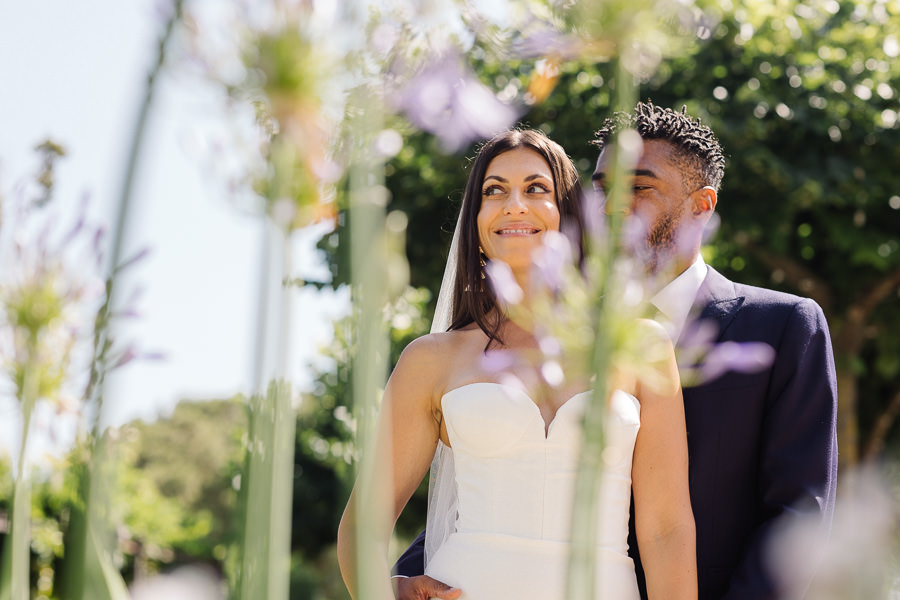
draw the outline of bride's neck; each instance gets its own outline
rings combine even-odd
[[[515,282],[521,290],[521,297],[515,305],[505,304],[500,298],[503,294],[497,294],[497,303],[493,310],[493,318],[499,318],[501,331],[507,330],[514,336],[533,336],[534,325],[531,319],[531,303],[532,299],[529,269],[519,270],[514,269],[512,274]],[[501,332],[501,336],[505,337],[507,335]]]
[[[530,274],[531,268],[513,271],[513,275],[515,280],[522,292],[522,299],[518,304],[526,309],[530,309],[532,292]]]
[[[530,312],[526,311],[516,311],[511,315],[509,311],[497,308],[495,314],[499,315],[500,323],[498,332],[503,340],[503,346],[533,346],[535,340],[533,323],[528,320]],[[524,305],[520,304],[519,309]]]

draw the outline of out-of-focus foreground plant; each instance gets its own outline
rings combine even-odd
[[[359,442],[354,455],[345,444],[300,430],[296,435],[315,454],[342,461],[354,460],[364,475],[367,442],[389,361],[383,305],[405,290],[410,270],[401,241],[407,227],[420,234],[412,209],[409,215],[385,207],[405,192],[421,211],[451,213],[439,204],[447,194],[423,193],[421,188],[450,180],[433,157],[463,151],[532,110],[543,117],[534,125],[562,129],[572,113],[610,107],[631,109],[638,87],[671,75],[666,59],[717,30],[712,18],[689,3],[662,0],[481,2],[459,0],[365,3],[286,1],[234,4],[225,42],[238,52],[230,58],[197,52],[193,57],[227,92],[238,113],[252,106],[258,127],[241,174],[252,182],[254,214],[265,215],[266,231],[262,255],[254,395],[248,403],[250,426],[245,468],[240,479],[242,536],[225,561],[232,597],[284,597],[287,592],[292,455],[295,402],[285,375],[285,342],[288,329],[287,288],[273,299],[271,280],[293,281],[287,248],[293,232],[314,222],[332,222],[335,229],[322,244],[341,247],[346,260],[335,273],[334,285],[352,281],[355,325],[344,346],[353,357],[352,385],[334,388],[354,397],[352,415],[340,410],[346,398],[332,399],[327,407],[344,426],[356,428]],[[633,279],[615,260],[616,214],[615,210],[587,268],[596,287],[570,315],[594,315],[583,327],[566,328],[580,333],[578,352],[599,376],[585,431],[590,451],[584,452],[578,504],[573,515],[575,549],[571,578],[573,589],[590,590],[590,542],[581,523],[590,522],[602,443],[603,375],[633,339],[621,325],[624,307],[604,300],[626,296]],[[771,126],[758,115],[789,114],[785,106],[770,107],[754,95],[777,78],[751,78],[745,89],[731,90],[736,104],[752,96],[753,129]],[[188,17],[179,40],[194,48],[223,41],[223,36],[209,35],[197,3],[197,18]],[[85,569],[76,548],[87,547],[87,525],[67,532],[67,562],[83,590]],[[81,509],[97,511],[112,494],[85,470],[81,498],[90,499]],[[98,418],[104,371],[120,358],[113,353],[95,361],[90,398],[96,398]],[[29,557],[21,539],[28,527],[14,525],[10,543],[19,548],[18,579],[2,577],[22,590],[22,565]],[[384,178],[404,166],[419,185],[407,184],[390,198]],[[578,63],[590,62],[561,100],[554,86]],[[749,42],[758,23],[750,18],[759,11],[740,9],[745,24],[728,35]],[[619,206],[629,194],[625,177],[616,177],[608,202]],[[28,478],[16,470],[15,507],[24,502]],[[418,243],[409,249],[414,261],[443,263],[438,251],[421,256]],[[21,377],[23,416],[36,383]],[[842,121],[829,129],[829,136],[848,135]],[[109,347],[105,332],[94,339],[98,352]],[[616,165],[620,172],[628,169],[628,151],[623,151]],[[418,146],[417,130],[433,134],[427,145]],[[164,36],[154,74],[161,67],[168,34]],[[794,26],[789,19],[779,35],[793,35]],[[51,160],[39,180],[52,181]],[[871,85],[884,95],[887,83],[879,80]],[[590,130],[581,123],[580,142],[590,137]],[[465,161],[454,155],[450,160],[461,172]],[[765,46],[746,43],[747,55]],[[754,158],[764,172],[769,157]],[[38,194],[37,204],[49,202],[50,195]],[[371,522],[375,517],[368,511],[358,522]],[[640,301],[625,311],[640,314]],[[566,298],[571,310],[577,298],[573,293]],[[103,472],[98,458],[91,473]],[[711,78],[726,69],[717,64]],[[108,321],[97,319],[100,333]],[[824,100],[810,97],[810,107]],[[111,303],[100,314],[110,316]]]
[[[54,222],[53,213],[54,163],[66,151],[48,140],[38,148],[43,156],[43,165],[33,197],[26,191],[2,197],[2,217],[0,235],[3,277],[0,287],[2,350],[4,378],[14,391],[21,413],[21,430],[13,474],[12,517],[3,557],[0,597],[20,600],[30,596],[31,514],[31,487],[28,448],[34,414],[40,403],[49,403],[53,411],[63,414],[80,410],[75,398],[81,397],[87,363],[72,356],[77,346],[83,352],[92,332],[83,327],[84,317],[94,311],[102,296],[102,285],[94,274],[78,274],[71,254],[80,253],[87,264],[98,266],[91,244],[84,245],[85,237],[90,241],[101,232],[90,232],[83,218],[69,231],[60,232]]]
[[[30,597],[32,547],[42,543],[31,534],[31,470],[36,457],[30,443],[34,434],[51,435],[51,426],[38,432],[34,418],[39,409],[77,429],[81,449],[89,449],[93,435],[80,427],[99,407],[91,402],[91,391],[95,389],[96,363],[92,358],[98,334],[97,319],[108,307],[106,300],[110,284],[104,285],[101,275],[103,230],[88,223],[86,202],[75,213],[75,224],[64,231],[58,223],[66,218],[66,209],[54,198],[53,164],[64,152],[61,147],[48,141],[39,147],[44,163],[38,179],[38,195],[26,188],[2,199],[3,220],[0,225],[3,271],[0,293],[2,308],[2,350],[5,374],[20,404],[21,428],[13,475],[12,519],[3,554],[3,575],[0,579],[0,597],[18,600]],[[106,338],[103,354],[107,371],[134,359],[135,352]],[[66,556],[77,557],[79,544],[88,542],[73,535],[69,527]],[[118,573],[108,570],[102,577],[109,587],[117,587]],[[86,458],[78,456],[72,470],[85,476]],[[86,498],[81,497],[74,506],[75,511],[84,515]],[[69,572],[76,580],[84,578],[71,567]]]
[[[107,459],[102,428],[104,380],[109,371],[133,359],[137,352],[116,342],[111,328],[115,319],[130,312],[117,293],[122,272],[145,253],[123,260],[122,253],[135,173],[157,75],[163,66],[167,41],[180,15],[180,0],[175,1],[159,45],[157,60],[150,73],[133,134],[109,250],[105,251],[103,231],[87,225],[84,206],[73,229],[60,236],[53,221],[60,218],[60,208],[52,205],[54,159],[64,154],[62,148],[48,141],[39,148],[45,160],[37,180],[42,192],[33,200],[21,198],[4,199],[2,229],[4,241],[2,295],[5,363],[20,405],[22,426],[14,480],[12,521],[4,553],[0,597],[19,600],[30,597],[31,505],[28,454],[34,412],[39,402],[55,403],[61,412],[68,409],[76,414],[79,447],[83,453],[69,466],[77,481],[77,497],[71,507],[65,538],[66,565],[62,580],[41,592],[53,591],[53,586],[67,598],[126,598],[128,592],[113,560],[115,547],[108,519],[108,486],[113,465]]]

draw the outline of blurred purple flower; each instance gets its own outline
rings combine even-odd
[[[122,262],[115,268],[115,272],[118,273],[133,266],[134,264],[138,263],[144,259],[150,254],[151,250],[149,247],[144,247],[133,255]]]
[[[490,350],[482,354],[481,365],[487,372],[496,373],[509,369],[515,363],[515,357],[511,351],[505,350]]]
[[[112,367],[114,369],[121,367],[127,364],[133,360],[137,357],[137,353],[133,347],[129,346],[120,355],[113,364]]]
[[[650,248],[648,244],[648,237],[649,225],[646,220],[639,215],[635,214],[631,214],[626,217],[622,223],[621,232],[622,247],[629,256],[632,256],[645,263],[650,261],[651,255]]]
[[[96,258],[96,265],[98,268],[102,267],[104,254],[104,244],[106,236],[106,230],[101,226],[95,229],[92,240],[92,245],[93,253]]]
[[[146,361],[160,361],[165,360],[166,356],[163,352],[140,352],[133,346],[129,346],[123,351],[122,351],[112,364],[111,369],[116,369],[126,365],[135,360]]]
[[[715,344],[706,355],[700,367],[700,374],[704,382],[712,381],[728,371],[734,371],[744,373],[752,373],[760,371],[771,365],[775,356],[775,350],[769,345],[762,342],[749,342],[741,343],[729,341]]]
[[[714,320],[688,320],[678,340],[678,361],[682,368],[683,383],[687,385],[695,385],[712,381],[729,371],[744,373],[753,373],[764,369],[771,365],[775,357],[775,350],[768,344],[761,342],[750,342],[740,343],[730,341],[715,343],[720,329]]]
[[[552,335],[540,335],[538,340],[539,348],[545,357],[558,357],[562,355],[563,347],[558,338]]]
[[[85,226],[87,213],[89,202],[89,196],[86,192],[82,197],[77,214],[77,220],[71,229],[63,237],[59,245],[60,249],[67,247],[73,240],[77,238]]]
[[[502,102],[468,70],[464,70],[458,57],[453,56],[440,59],[426,66],[408,82],[406,86],[399,92],[396,107],[403,112],[416,127],[436,135],[448,151],[458,151],[474,140],[485,139],[510,126],[518,116],[516,109]]]
[[[583,212],[585,220],[585,227],[589,235],[593,237],[601,237],[606,235],[607,224],[606,205],[607,199],[602,190],[587,189],[584,191],[583,206]]]
[[[523,292],[514,278],[511,268],[505,262],[497,260],[490,260],[485,267],[485,271],[488,279],[498,299],[503,303],[510,305],[518,304],[523,299]]]
[[[682,219],[675,229],[674,244],[673,250],[676,256],[683,257],[688,257],[693,256],[698,244],[698,240],[702,241],[707,233],[707,226],[699,221]]]
[[[528,390],[523,381],[517,377],[508,373],[502,373],[497,377],[498,383],[505,387],[504,393],[511,398],[515,396],[512,390],[519,390],[523,391],[527,394]]]
[[[701,320],[689,319],[685,325],[678,339],[679,357],[679,363],[691,366],[698,366],[702,358],[713,345],[718,334],[719,329],[716,323],[705,319]]]
[[[704,228],[702,235],[702,243],[706,243],[710,241],[718,230],[721,223],[721,218],[717,212],[714,212]]]
[[[552,56],[564,60],[571,60],[579,57],[583,49],[583,43],[579,38],[563,32],[545,23],[538,23],[529,32],[527,27],[522,27],[523,35],[512,43],[511,52],[516,58],[529,59],[547,56]]]
[[[553,294],[558,294],[564,285],[564,275],[566,268],[572,264],[573,251],[570,240],[560,232],[551,230],[546,232],[543,237],[543,242],[540,248],[534,253],[533,265],[537,283],[545,285]]]

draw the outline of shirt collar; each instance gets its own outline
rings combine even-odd
[[[677,340],[684,327],[696,296],[707,274],[708,268],[699,252],[697,258],[690,266],[653,296],[650,301],[660,312],[662,318],[658,319],[666,328],[673,342]]]

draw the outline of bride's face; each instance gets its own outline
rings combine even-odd
[[[540,246],[544,233],[549,230],[560,230],[560,214],[556,199],[555,185],[550,167],[541,155],[528,148],[520,147],[499,154],[489,163],[482,186],[481,206],[477,216],[480,243],[488,258],[502,260],[514,268],[526,268],[530,265],[532,252]]]

